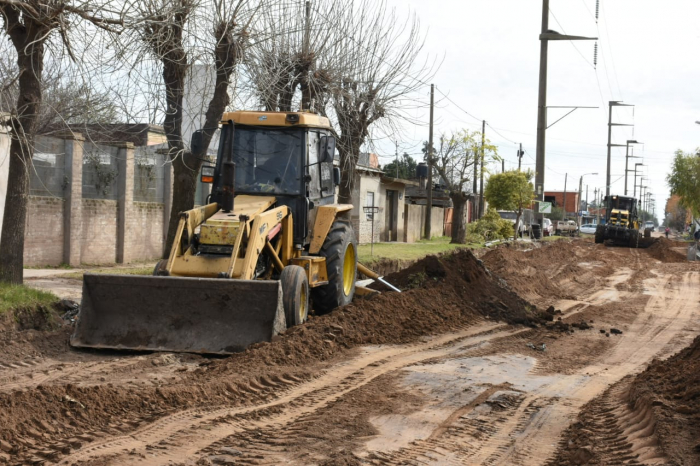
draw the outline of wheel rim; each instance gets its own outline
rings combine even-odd
[[[307,295],[307,287],[302,285],[300,294],[299,317],[299,321],[303,323],[307,314],[307,301],[308,303]]]
[[[349,296],[352,290],[354,282],[355,274],[355,251],[354,246],[351,242],[345,251],[343,269],[343,291],[345,296]]]

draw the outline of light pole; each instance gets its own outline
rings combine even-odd
[[[577,220],[579,235],[580,237],[580,231],[582,215],[581,207],[582,185],[582,181],[584,176],[591,175],[598,175],[598,173],[587,173],[580,176],[579,187],[578,197],[577,216]]]
[[[627,175],[630,170],[628,170],[628,160],[630,157],[635,158],[635,156],[630,156],[629,153],[629,148],[630,144],[640,144],[638,141],[634,140],[628,140],[626,141],[625,172],[624,194],[626,197],[627,195],[627,180],[628,176]]]
[[[633,193],[633,197],[636,198],[637,176],[637,167],[640,166],[644,166],[644,164],[642,163],[635,163],[634,174],[634,180]]]
[[[597,37],[588,37],[565,35],[549,29],[548,22],[550,13],[549,0],[543,0],[541,31],[539,36],[540,44],[540,55],[539,78],[536,153],[535,186],[535,194],[536,200],[544,201],[545,154],[545,135],[547,127],[547,106],[546,102],[547,92],[547,77],[548,45],[550,40],[563,40],[567,41],[578,40],[597,40]],[[538,220],[541,226],[543,223],[544,214],[538,213]]]
[[[642,192],[648,189],[648,186],[640,186],[640,196],[643,201],[645,194],[642,194]],[[642,224],[644,221],[644,205],[642,202]]]

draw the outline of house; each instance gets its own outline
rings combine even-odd
[[[406,199],[406,189],[410,186],[418,186],[417,182],[387,176],[379,167],[377,154],[361,153],[355,172],[354,188],[351,195],[353,207],[351,214],[351,221],[356,237],[360,243],[376,242],[385,241],[406,241],[405,237],[406,217],[405,211]]]
[[[579,210],[579,204],[580,204],[578,191],[545,191],[544,196],[544,202],[552,202],[553,207],[564,207],[565,216],[575,217]],[[567,204],[564,206],[564,201]]]

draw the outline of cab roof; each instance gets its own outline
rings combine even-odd
[[[227,124],[230,120],[236,124],[254,126],[296,127],[310,127],[327,129],[331,129],[330,122],[327,118],[317,114],[308,112],[274,112],[252,111],[236,111],[232,112],[225,112],[222,118],[221,124]]]

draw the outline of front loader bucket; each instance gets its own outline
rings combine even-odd
[[[286,328],[280,283],[275,281],[194,278],[159,276],[84,274],[81,309],[75,331],[71,338],[71,345],[78,347],[226,354],[243,350],[253,343],[267,341]]]

